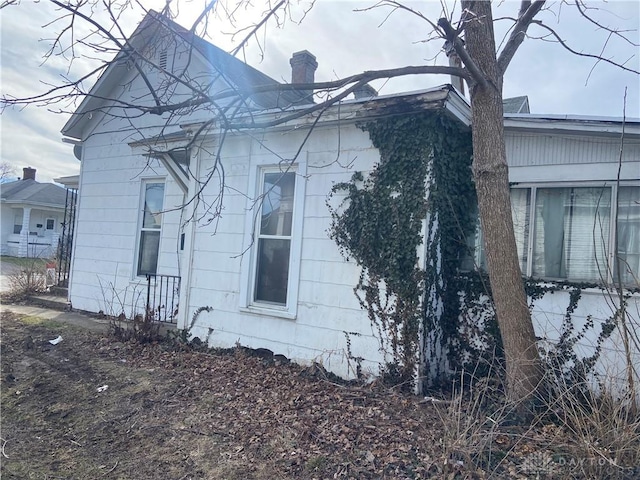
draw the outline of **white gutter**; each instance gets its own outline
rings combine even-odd
[[[544,131],[555,133],[563,132],[578,135],[582,134],[613,135],[618,136],[622,134],[623,128],[623,119],[612,117],[592,117],[586,116],[564,115],[512,114],[506,114],[504,122],[505,128],[510,129],[537,131],[537,132]],[[633,118],[624,120],[624,132],[626,136],[635,137],[640,137],[640,119]]]

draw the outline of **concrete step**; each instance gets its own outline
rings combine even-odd
[[[49,294],[52,295],[60,297],[68,298],[68,289],[67,287],[59,286],[52,286],[50,287],[49,288]]]
[[[66,311],[70,310],[70,305],[68,301],[66,296],[52,295],[34,295],[30,297],[30,303],[43,307],[61,311]]]
[[[61,312],[59,317],[56,317],[57,320],[64,321],[68,318],[70,319],[69,323],[73,323],[82,325],[81,319],[85,319],[89,323],[97,323],[101,325],[96,328],[101,329],[106,326],[106,330],[112,323],[124,328],[133,328],[133,322],[129,320],[124,320],[120,323],[114,318],[105,317],[99,318],[94,314],[88,312],[72,311],[66,297],[48,294],[29,296],[28,305],[23,308],[32,308],[41,311],[49,310]],[[158,322],[159,330],[160,335],[166,336],[168,331],[177,330],[177,324]],[[7,305],[7,309],[12,309],[21,308],[17,306]]]

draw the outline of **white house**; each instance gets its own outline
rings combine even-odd
[[[326,197],[336,183],[348,181],[356,171],[367,177],[382,157],[361,124],[397,116],[438,115],[462,133],[470,130],[470,110],[467,101],[451,86],[400,95],[376,97],[371,88],[321,111],[300,114],[311,102],[310,90],[266,91],[278,83],[154,13],[148,15],[131,38],[129,48],[111,64],[61,132],[74,143],[81,162],[78,205],[69,294],[73,308],[117,314],[139,312],[148,305],[213,346],[266,348],[302,363],[317,361],[344,378],[356,376],[355,358],[362,370],[376,373],[385,359],[377,333],[353,292],[361,269],[343,256],[327,233],[332,223]],[[619,146],[623,127],[621,120],[528,115],[528,101],[521,99],[505,120],[518,245],[524,274],[548,281],[568,280],[608,285],[621,273],[625,285],[634,286],[640,271],[640,121],[626,121],[622,154]],[[561,324],[567,301],[558,292],[535,302],[536,329],[551,335]],[[213,114],[183,85],[167,88],[172,79],[157,66],[200,83],[220,112],[238,111],[234,117]],[[587,290],[576,317],[609,316],[608,300],[599,289]],[[292,83],[311,83],[317,63],[309,52],[300,52],[292,57]],[[163,96],[159,105],[144,85],[156,81]],[[186,107],[176,116],[157,106],[181,103]],[[124,106],[147,101],[149,116]],[[629,310],[638,313],[638,297],[632,296]],[[425,264],[427,255],[425,245],[417,257]],[[232,102],[239,92],[246,95],[240,103]],[[120,103],[105,103],[104,98],[118,98]],[[602,233],[594,242],[594,224]]]
[[[0,202],[1,208],[1,236],[0,243],[3,255],[19,257],[29,257],[50,258],[55,256],[62,229],[67,195],[66,189],[51,183],[40,183],[35,180],[36,170],[25,166],[22,179],[15,181],[4,183],[0,186],[1,196]]]

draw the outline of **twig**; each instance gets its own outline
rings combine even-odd
[[[613,247],[615,256],[614,261],[614,270],[617,275],[615,287],[619,298],[619,316],[626,363],[627,377],[627,382],[631,403],[631,412],[635,416],[637,408],[637,403],[635,382],[634,375],[635,371],[630,344],[629,333],[629,326],[627,323],[626,300],[624,297],[624,286],[622,278],[622,267],[619,256],[619,237],[618,233],[619,215],[619,209],[616,207],[616,212],[614,226],[615,231],[614,236],[615,242]],[[622,131],[620,141],[620,148],[616,181],[617,201],[619,197],[619,193],[624,150],[625,134],[626,112],[627,90],[625,86],[624,95],[623,108]]]
[[[9,458],[6,454],[4,450],[6,445],[8,441],[0,438],[1,441],[2,439],[2,445],[0,449],[3,457],[7,458],[7,459]]]
[[[117,466],[119,462],[119,460],[116,460],[116,462],[112,468],[108,471],[103,474],[103,476],[105,476],[109,474],[114,471]]]

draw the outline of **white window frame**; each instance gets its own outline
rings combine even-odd
[[[150,177],[148,178],[143,178],[140,183],[137,228],[135,238],[134,256],[133,261],[132,280],[138,280],[146,277],[146,273],[138,274],[141,235],[143,231],[144,212],[146,196],[146,185],[156,183],[161,183],[164,185],[163,190],[163,211],[164,209],[167,191],[167,183],[165,177]],[[159,236],[158,257],[157,261],[159,261],[162,248],[163,235],[162,234],[164,219],[164,213],[160,223]]]
[[[296,319],[297,311],[302,243],[307,164],[306,157],[301,153],[298,157],[297,162],[289,167],[274,162],[272,157],[254,163],[249,172],[249,191],[255,193],[255,197],[247,199],[247,212],[245,222],[245,231],[243,247],[244,255],[241,268],[239,308],[242,312],[283,318],[292,320]],[[260,215],[262,204],[253,200],[262,193],[265,174],[295,172],[295,183],[287,293],[286,305],[278,305],[254,300],[257,263],[257,255]]]
[[[48,217],[50,218],[46,218],[45,221],[44,227],[45,231],[49,231],[54,232],[56,231],[56,221],[54,218]],[[53,223],[53,227],[52,229],[48,229],[47,226],[50,219]]]

